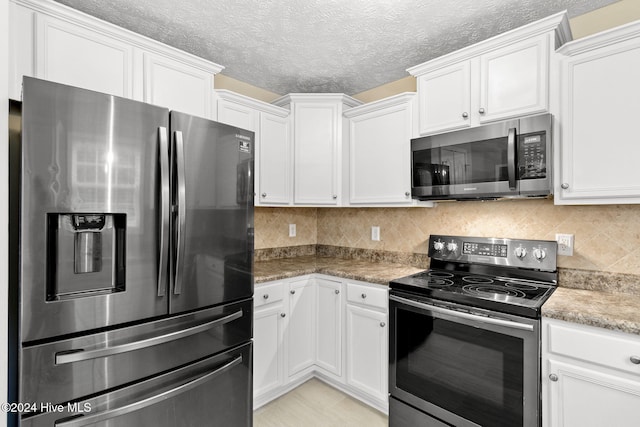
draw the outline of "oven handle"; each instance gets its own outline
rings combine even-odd
[[[469,320],[473,320],[489,324],[528,331],[534,331],[534,325],[523,324],[511,321],[476,315],[472,314],[444,308],[422,303],[392,295],[390,295],[390,300],[391,300],[418,308],[424,309],[439,313],[452,315]]]

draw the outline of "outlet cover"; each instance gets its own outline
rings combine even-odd
[[[289,237],[296,237],[296,224],[289,224]]]
[[[372,226],[371,229],[371,240],[374,241],[380,241],[380,227],[378,226]]]
[[[573,256],[574,240],[574,234],[556,234],[556,240],[558,243],[558,255],[569,256]]]

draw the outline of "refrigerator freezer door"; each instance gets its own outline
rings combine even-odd
[[[169,172],[167,135],[169,110],[129,100],[32,78],[25,78],[23,91],[22,178],[21,209],[21,312],[22,342],[28,342],[163,315],[168,312],[167,284],[168,260],[167,255],[169,243]]]
[[[171,290],[170,313],[176,313],[201,307],[220,304],[251,296],[253,292],[252,262],[253,256],[253,132],[172,111],[170,116],[172,144],[174,218],[173,285]]]
[[[98,393],[172,369],[249,341],[251,337],[252,323],[252,299],[240,302],[203,310],[162,320],[64,340],[24,347],[22,352],[23,376],[19,402],[49,402],[58,404]]]
[[[23,419],[21,427],[49,427],[54,425],[61,427],[79,427],[83,426],[106,427],[152,426],[157,427],[192,426],[224,427],[228,426],[241,427],[250,427],[252,423],[252,344],[248,343],[244,345],[184,367],[114,391],[62,406],[57,413],[55,410]]]

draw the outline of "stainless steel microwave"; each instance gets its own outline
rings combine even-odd
[[[550,195],[552,190],[552,114],[542,114],[490,124],[463,130],[418,138],[411,141],[412,157],[412,198],[420,200],[456,200],[491,199],[513,197],[544,197]]]

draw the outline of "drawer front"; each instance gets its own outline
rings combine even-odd
[[[388,292],[386,289],[382,289],[369,286],[348,283],[347,286],[347,302],[357,303],[365,306],[374,307],[386,310],[388,306]]]
[[[284,292],[284,283],[281,282],[262,286],[259,285],[255,287],[254,296],[254,306],[258,307],[283,300]]]
[[[595,328],[566,326],[555,324],[549,324],[549,351],[556,354],[570,357],[640,375],[640,364],[632,363],[640,361],[640,337],[631,336],[627,337],[614,332],[601,331]]]

